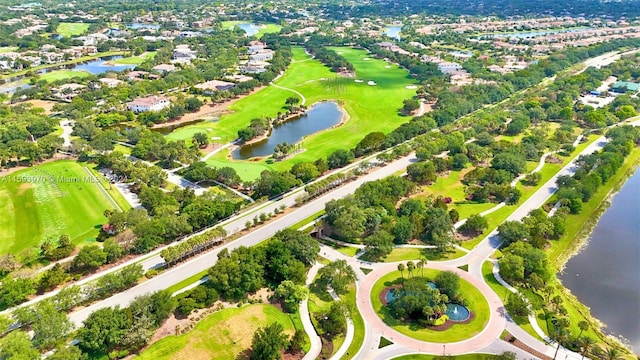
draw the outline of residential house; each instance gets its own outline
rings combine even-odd
[[[100,78],[99,81],[102,85],[107,87],[112,88],[116,87],[124,82],[118,79],[112,78]]]
[[[462,66],[460,64],[452,62],[448,62],[444,61],[446,62],[441,62],[437,64],[438,68],[441,72],[446,74],[450,74],[456,71],[462,70]]]
[[[67,101],[71,101],[74,97],[78,96],[81,92],[87,88],[85,85],[74,83],[70,83],[68,84],[64,84],[56,88],[51,88],[52,96],[61,100]]]
[[[235,86],[235,84],[230,82],[223,81],[217,80],[212,80],[204,83],[193,86],[197,89],[203,90],[204,93],[208,95],[215,93],[217,91],[222,91],[229,90]]]
[[[169,98],[160,96],[146,96],[148,97],[138,98],[126,104],[128,110],[138,113],[148,111],[159,111],[171,105]]]
[[[174,65],[170,64],[161,64],[153,67],[152,70],[162,73],[172,72],[176,70],[176,68]]]
[[[266,49],[253,54],[249,55],[249,59],[252,61],[265,61],[272,60],[273,58],[273,51]]]

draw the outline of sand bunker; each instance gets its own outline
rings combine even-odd
[[[367,84],[371,86],[373,86],[378,85],[373,81],[368,81],[368,83]]]
[[[353,80],[357,83],[361,83],[365,81],[360,79],[358,79]]]
[[[417,89],[417,86],[413,85],[408,85],[407,84],[406,89]]]

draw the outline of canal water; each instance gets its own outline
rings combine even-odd
[[[294,144],[300,141],[305,136],[331,127],[340,123],[344,115],[336,102],[322,102],[316,104],[303,116],[274,127],[271,132],[270,136],[262,141],[242,146],[232,152],[233,159],[247,159],[253,157],[272,155],[276,145],[285,142],[289,144]]]
[[[621,336],[629,340],[633,351],[640,354],[640,171],[636,171],[617,194],[611,200],[611,205],[603,214],[584,248],[567,262],[563,273],[560,277],[564,285],[582,302],[591,308],[592,315],[606,324],[606,332],[616,336]]]

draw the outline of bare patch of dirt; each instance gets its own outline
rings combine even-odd
[[[561,164],[562,162],[562,160],[557,157],[553,156],[548,156],[545,160],[546,163],[557,164]]]

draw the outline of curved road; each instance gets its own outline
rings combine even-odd
[[[504,307],[498,296],[480,279],[463,270],[442,263],[428,262],[427,268],[454,272],[480,290],[488,302],[490,310],[490,318],[488,324],[480,333],[469,339],[453,343],[446,343],[446,353],[452,355],[469,353],[489,345],[501,334],[506,324]],[[372,288],[376,281],[389,272],[397,270],[397,263],[388,263],[381,266],[376,266],[375,270],[366,276],[361,286],[358,290],[356,300],[362,315],[368,324],[376,330],[384,333],[384,337],[399,345],[425,353],[438,354],[443,352],[443,344],[420,341],[398,332],[387,326],[376,313],[370,300],[370,295]]]

